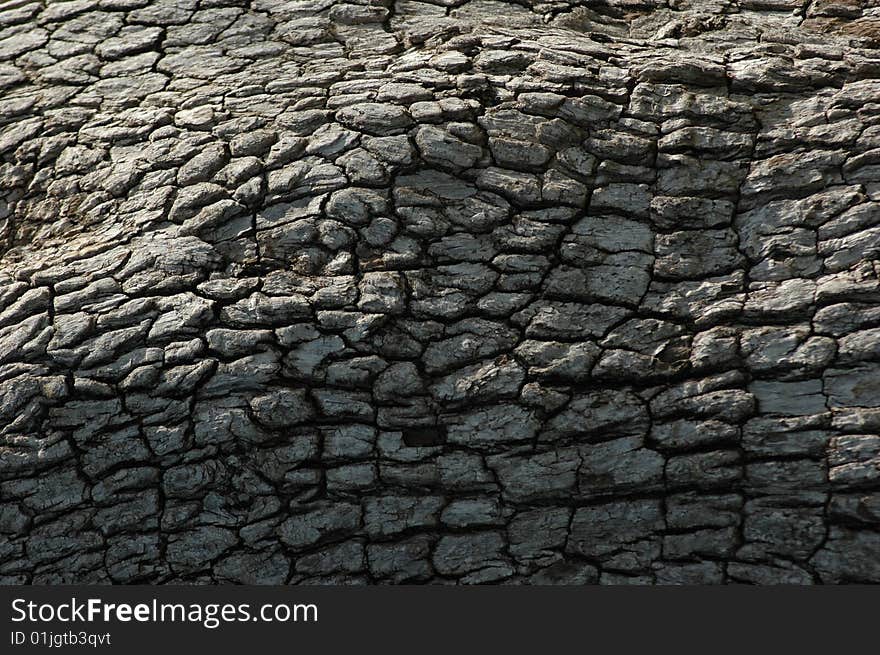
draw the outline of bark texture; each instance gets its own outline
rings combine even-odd
[[[15,0],[0,9],[0,583],[400,583],[880,583],[880,1],[843,0],[392,1],[83,0],[37,3]]]

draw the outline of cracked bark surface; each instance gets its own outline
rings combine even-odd
[[[99,583],[839,583],[880,581],[880,2],[849,0],[616,0],[571,2],[254,0],[80,0],[47,3],[13,0],[0,7],[0,583]]]

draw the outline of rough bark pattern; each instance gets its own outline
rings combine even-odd
[[[83,0],[44,3],[13,0],[0,6],[0,431],[0,582],[12,583],[111,582],[809,583],[880,582],[880,5],[852,0],[616,0],[571,2],[401,1],[363,4],[315,0]]]

